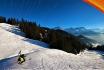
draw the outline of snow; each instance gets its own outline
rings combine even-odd
[[[95,47],[100,46],[102,44],[96,43],[92,43],[92,46]]]
[[[83,52],[77,55],[76,55],[59,50],[55,49],[51,49],[45,48],[43,48],[48,46],[48,45],[42,42],[34,40],[28,39],[19,35],[15,34],[16,33],[11,33],[12,29],[13,26],[7,25],[9,24],[1,23],[0,24],[0,59],[3,59],[0,62],[0,70],[26,70],[24,69],[29,70],[104,70],[104,55],[103,57],[104,53],[103,52],[95,51],[90,51],[86,50]],[[26,61],[22,64],[18,64],[17,60],[18,58],[18,56],[17,56],[20,50],[21,50],[23,54],[24,53],[26,57],[25,56]],[[21,32],[20,33],[21,35]]]
[[[20,35],[14,34],[17,32],[13,33],[11,33],[11,32],[14,27],[15,26],[8,25],[10,24],[0,23],[0,59],[1,59],[13,56],[13,55],[17,55],[20,50],[24,53],[30,53],[28,52],[33,51],[33,49],[41,48],[45,46],[46,48],[48,45],[42,42],[35,40],[28,39],[24,37],[20,36],[21,34],[23,33],[19,31],[20,33]]]
[[[0,61],[0,66],[1,70],[6,69],[20,69],[18,70],[23,69],[38,70],[104,70],[104,59],[101,59],[101,55],[98,54],[94,51],[86,51],[82,54],[76,55],[70,53],[66,53],[66,52],[54,49],[39,49],[41,50],[36,50],[36,51],[26,55],[26,61],[22,64],[18,64],[17,61],[18,57],[15,57],[7,59]]]
[[[17,27],[19,26],[15,26],[3,23],[0,23],[0,28],[4,29],[4,30],[17,34],[15,35],[19,35],[24,36],[24,33],[20,31],[21,30]]]

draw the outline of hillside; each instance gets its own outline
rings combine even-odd
[[[19,28],[8,24],[2,23],[0,23],[0,60],[1,58],[0,63],[0,70],[5,70],[10,69],[8,70],[15,69],[19,69],[24,70],[22,69],[39,70],[104,70],[104,57],[102,56],[104,53],[95,51],[89,51],[85,50],[85,51],[81,53],[76,55],[59,50],[55,49],[51,49],[45,48],[43,48],[48,46],[48,45],[44,43],[39,41],[26,38],[20,35],[25,35],[18,29]],[[26,61],[24,63],[20,64],[18,64],[17,59],[18,61],[18,56],[17,56],[20,50],[21,50],[23,54],[25,54],[26,58],[25,56]]]
[[[42,42],[35,40],[28,39],[24,37],[23,37],[19,35],[23,35],[23,33],[18,30],[20,29],[15,30],[16,28],[17,27],[8,24],[2,23],[0,23],[0,59],[6,58],[12,55],[17,55],[20,50],[24,53],[28,53],[29,52],[34,50],[32,49],[43,48],[40,46],[46,46],[44,47],[48,46],[48,45]],[[18,36],[17,34],[18,32]],[[5,49],[5,53],[4,51]]]

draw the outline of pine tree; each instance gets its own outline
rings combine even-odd
[[[6,18],[1,16],[0,17],[0,23],[6,23]]]

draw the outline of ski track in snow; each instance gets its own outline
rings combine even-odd
[[[63,51],[54,49],[43,48],[43,47],[47,47],[48,45],[42,42],[36,40],[28,39],[24,37],[20,36],[22,33],[23,35],[23,33],[19,31],[18,27],[17,28],[17,29],[19,32],[19,35],[13,32],[13,29],[15,29],[15,26],[9,25],[10,24],[0,23],[0,60],[1,58],[0,65],[0,70],[26,70],[24,69],[29,70],[104,70],[104,53],[97,51],[89,51],[85,50],[84,52],[77,55],[71,54],[72,53],[67,53]],[[26,61],[22,64],[18,64],[17,62],[18,56],[17,56],[19,51],[21,50],[26,56]]]

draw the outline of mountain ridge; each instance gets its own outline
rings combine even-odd
[[[0,25],[1,27],[0,26],[0,35],[1,33],[0,42],[0,48],[3,48],[1,49],[0,50],[0,54],[4,55],[4,50],[6,51],[5,54],[8,54],[4,56],[2,56],[3,58],[4,59],[0,60],[0,70],[15,69],[27,69],[44,70],[79,70],[77,69],[81,70],[85,70],[88,69],[93,70],[97,69],[102,70],[104,69],[104,61],[100,55],[101,54],[99,54],[95,51],[88,51],[86,50],[82,52],[84,53],[81,53],[77,55],[76,55],[62,51],[63,50],[51,49],[45,48],[41,46],[38,46],[40,45],[35,43],[38,41],[34,40],[31,40],[35,42],[32,44],[27,41],[31,39],[28,39],[24,41],[24,37],[23,37],[20,35],[18,35],[11,32],[13,31],[8,31],[8,29],[11,30],[13,29],[11,29],[13,25],[9,27],[9,24],[2,23],[4,24],[2,25]],[[23,52],[21,53],[25,55],[25,59],[27,59],[22,64],[18,64],[18,58],[19,58],[18,54],[20,50]],[[41,45],[46,46],[48,45],[44,43],[44,44]],[[3,28],[1,28],[2,27],[3,25]],[[6,31],[5,29],[6,26]],[[1,22],[0,24],[2,24]],[[40,43],[42,43],[41,41]],[[24,49],[22,50],[20,49]]]

